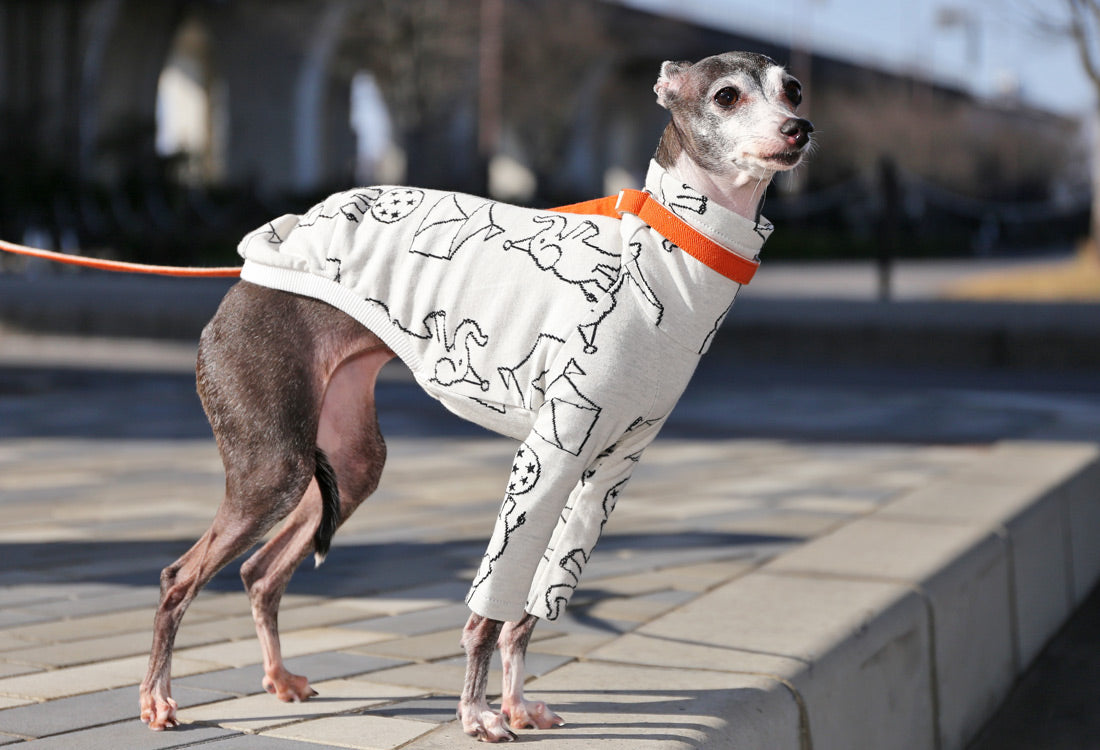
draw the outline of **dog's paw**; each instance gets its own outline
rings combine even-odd
[[[180,721],[175,717],[178,706],[175,700],[168,696],[161,697],[143,696],[141,704],[141,720],[148,725],[152,731],[161,731],[178,726]]]
[[[263,688],[283,702],[302,702],[319,694],[311,688],[306,677],[291,674],[284,669],[275,674],[264,676],[262,683]]]
[[[493,743],[514,741],[518,738],[508,727],[506,718],[501,714],[486,708],[479,710],[459,710],[459,716],[462,722],[464,732],[480,741]]]
[[[517,703],[502,706],[502,713],[509,721],[511,728],[516,729],[547,729],[565,724],[565,720],[555,713],[543,701],[532,701],[522,700]]]

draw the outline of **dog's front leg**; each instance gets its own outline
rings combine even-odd
[[[466,734],[487,742],[512,741],[517,737],[508,729],[504,715],[491,710],[486,697],[488,677],[492,653],[503,625],[502,621],[489,619],[472,613],[464,628],[461,643],[467,655],[467,665],[464,685],[457,713]]]
[[[537,728],[545,729],[565,724],[564,720],[541,701],[529,701],[524,698],[525,662],[526,651],[534,628],[539,618],[526,613],[520,621],[506,623],[500,635],[499,642],[503,671],[503,688],[500,709],[513,729]]]

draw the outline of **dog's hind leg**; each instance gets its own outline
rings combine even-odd
[[[501,702],[501,711],[513,729],[535,728],[545,729],[564,724],[564,720],[541,701],[529,701],[524,698],[525,663],[526,651],[538,618],[528,613],[519,622],[509,622],[505,624],[499,637],[499,645],[503,670],[503,686]]]
[[[318,474],[326,483],[335,478],[338,487],[339,515],[336,521],[341,524],[377,487],[385,460],[385,445],[378,427],[372,389],[379,370],[393,355],[377,341],[365,351],[348,358],[336,368],[329,379],[322,407],[317,439],[319,448],[331,463],[331,475]],[[316,695],[305,677],[288,672],[282,661],[277,619],[280,600],[293,573],[310,552],[318,553],[317,536],[324,514],[324,503],[320,486],[316,478],[310,485],[303,500],[289,517],[280,532],[246,562],[240,573],[249,595],[264,662],[263,687],[283,701],[300,701]],[[320,543],[327,549],[327,538]]]
[[[298,505],[317,471],[316,439],[321,400],[315,352],[310,350],[308,311],[299,298],[273,292],[243,282],[231,289],[200,340],[197,375],[199,393],[215,434],[226,472],[226,493],[209,529],[187,553],[163,571],[161,578],[161,600],[156,613],[149,667],[140,691],[141,717],[155,730],[176,726],[175,705],[170,693],[171,653],[178,628],[189,603],[220,569],[251,546]]]
[[[272,482],[258,483],[250,488],[230,487],[209,529],[189,551],[161,573],[161,598],[154,621],[153,641],[148,670],[140,690],[141,718],[155,731],[178,725],[175,717],[176,705],[170,694],[171,655],[175,636],[187,607],[201,589],[224,566],[247,549],[296,504],[310,479],[311,467],[286,459],[277,475],[268,475]],[[261,502],[267,509],[266,513],[254,514],[246,510]]]

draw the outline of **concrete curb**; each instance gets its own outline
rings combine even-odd
[[[1035,655],[1100,577],[1100,445],[1002,442],[980,461],[809,543],[590,653],[587,658],[532,682],[528,692],[558,700],[578,687],[625,696],[645,695],[638,667],[669,667],[656,691],[661,695],[678,695],[678,685],[693,686],[682,695],[699,740],[694,746],[774,749],[929,748],[955,750],[973,739]],[[684,727],[678,731],[645,747],[683,747]],[[638,747],[633,738],[621,746]],[[608,721],[625,720],[614,712]]]

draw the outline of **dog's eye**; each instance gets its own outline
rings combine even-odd
[[[802,102],[802,87],[797,81],[791,80],[786,83],[784,87],[785,94],[792,106],[796,107]]]
[[[738,101],[740,94],[736,88],[732,87],[723,87],[714,95],[714,100],[719,106],[728,108],[732,106]]]

